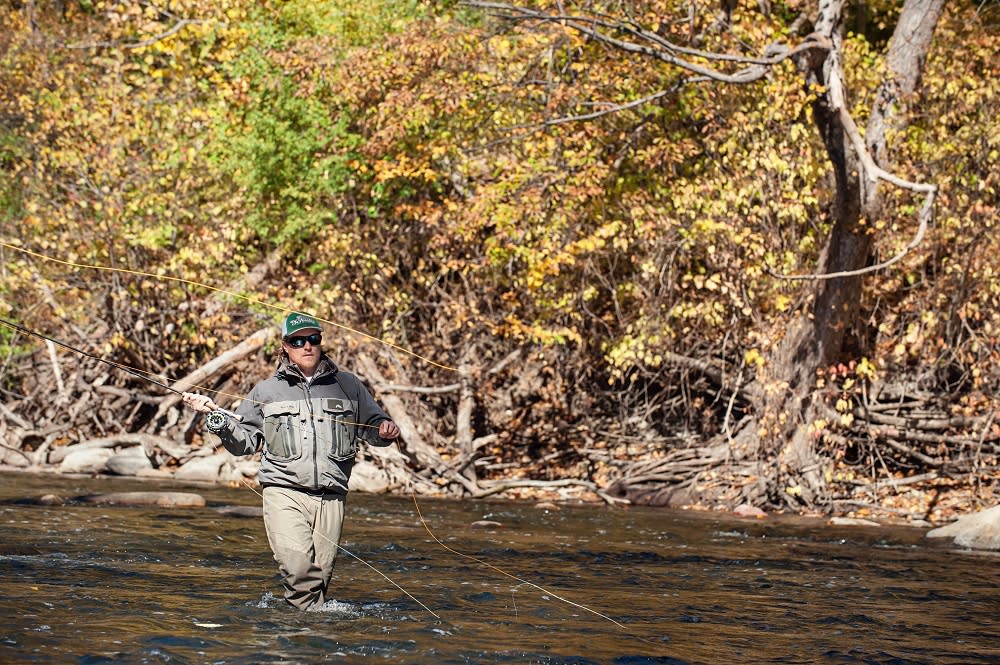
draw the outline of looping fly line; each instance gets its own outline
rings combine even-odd
[[[131,274],[144,277],[187,284],[230,296],[260,306],[284,312],[295,311],[288,308],[268,303],[223,289],[176,276],[161,275],[135,270],[90,264],[85,264],[54,258],[1,241],[0,246],[47,261],[76,268]],[[419,521],[435,543],[450,553],[475,562],[516,581],[521,585],[527,585],[561,602],[588,612],[645,642],[653,643],[649,639],[635,634],[628,627],[609,616],[580,603],[575,602],[479,558],[458,551],[448,546],[433,533],[420,510],[415,493],[412,497]],[[178,390],[153,378],[154,374],[105,359],[1,318],[0,324],[15,330],[38,337],[101,362],[106,363],[166,389],[171,392],[181,394]],[[341,324],[318,317],[314,317],[323,322],[379,343],[443,369],[458,371],[452,367],[438,363],[404,348]],[[433,616],[440,620],[440,616],[414,597],[402,587],[356,555],[337,545],[346,554],[360,561],[386,579]],[[225,393],[201,386],[192,386],[220,395]],[[371,427],[361,423],[354,423],[359,426]]]

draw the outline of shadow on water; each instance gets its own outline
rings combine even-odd
[[[260,499],[248,490],[185,487],[206,497],[209,507],[174,509],[84,505],[44,506],[29,500],[51,492],[70,497],[101,492],[160,489],[133,482],[0,474],[0,590],[4,597],[0,663],[192,663],[233,664],[385,661],[417,664],[502,663],[650,665],[700,663],[1000,663],[995,618],[1000,607],[1000,580],[995,557],[952,551],[912,528],[831,527],[816,521],[775,517],[753,522],[713,514],[590,506],[544,510],[528,505],[421,500],[420,507],[433,534],[462,557],[441,547],[425,530],[410,499],[352,495],[342,546],[393,581],[342,554],[335,573],[336,597],[318,611],[302,613],[288,608],[281,597],[261,520],[249,511],[219,512],[217,506],[256,506]],[[482,519],[503,525],[486,530],[469,527]]]

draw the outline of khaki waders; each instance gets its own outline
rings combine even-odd
[[[279,568],[285,590],[284,595],[287,602],[300,609],[319,607],[327,600],[327,592],[335,561],[345,513],[345,496],[336,494],[316,495],[288,488],[271,486],[263,489],[263,517],[269,543]]]

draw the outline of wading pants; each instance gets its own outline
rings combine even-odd
[[[292,489],[279,487],[264,487],[263,492],[263,516],[268,539],[282,579],[286,601],[299,609],[317,608],[327,600],[327,592],[340,540],[345,508],[345,497],[337,495],[314,495]]]

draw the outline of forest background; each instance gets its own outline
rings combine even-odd
[[[742,505],[802,512],[883,514],[935,520],[996,503],[1000,447],[1000,239],[997,232],[1000,138],[1000,6],[996,2],[840,1],[529,3],[517,6],[409,0],[122,0],[8,0],[0,5],[0,318],[3,464],[44,467],[68,447],[97,439],[110,446],[137,443],[164,470],[215,444],[173,395],[97,357],[230,404],[273,368],[276,322],[289,310],[309,311],[328,322],[325,349],[337,362],[361,375],[405,431],[399,452],[370,458],[394,487],[450,496],[552,496],[730,509]],[[34,330],[91,354],[76,353],[25,332]]]

